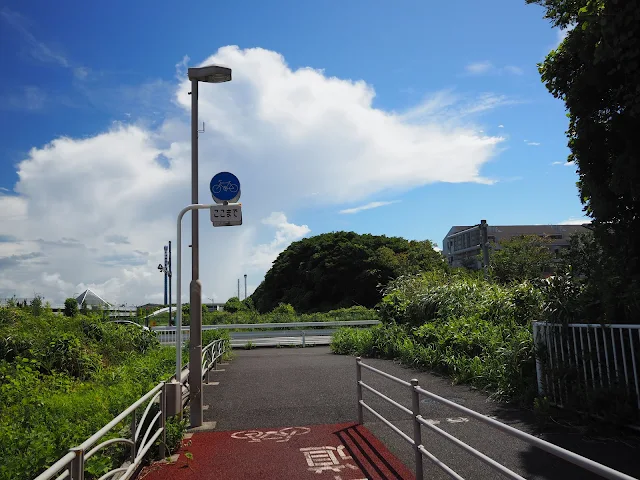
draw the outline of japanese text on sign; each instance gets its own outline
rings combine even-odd
[[[235,204],[231,205],[218,205],[210,208],[211,220],[214,227],[221,226],[229,226],[242,225],[242,213],[241,204]]]

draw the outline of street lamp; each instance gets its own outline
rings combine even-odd
[[[202,356],[202,300],[201,283],[199,279],[199,233],[198,210],[192,209],[192,279],[190,285],[190,353],[189,372],[190,398],[190,419],[191,427],[197,427],[202,425],[203,418],[202,397],[202,366],[200,360]],[[188,77],[191,82],[191,146],[192,150],[191,167],[191,179],[192,187],[191,204],[198,204],[198,82],[213,83],[221,83],[231,81],[231,68],[215,65],[188,69]]]

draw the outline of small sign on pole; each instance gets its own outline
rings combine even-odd
[[[212,223],[214,227],[233,226],[242,225],[242,211],[241,204],[230,204],[226,205],[222,205],[212,206],[210,209]]]

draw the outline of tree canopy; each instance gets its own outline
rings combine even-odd
[[[381,288],[391,280],[401,275],[434,269],[446,269],[446,264],[441,254],[434,249],[431,241],[410,241],[397,237],[380,236],[350,232],[336,232],[317,235],[293,243],[277,257],[264,280],[251,297],[257,309],[261,312],[270,311],[281,303],[290,304],[299,312],[325,311],[357,305],[371,308],[381,300]]]
[[[566,30],[567,36],[556,49],[550,52],[539,68],[542,80],[553,95],[564,101],[568,112],[569,161],[576,163],[579,176],[578,186],[585,211],[593,219],[594,233],[606,256],[612,263],[609,268],[616,276],[608,280],[617,285],[619,304],[611,307],[620,315],[635,316],[640,312],[640,304],[637,300],[640,289],[640,156],[640,44],[640,0],[525,0],[545,7],[545,16],[555,26]]]
[[[491,274],[494,279],[501,283],[521,282],[525,280],[535,280],[540,278],[544,272],[549,272],[553,265],[553,257],[548,247],[549,240],[533,235],[515,237],[501,241],[498,249],[494,249],[490,256]]]

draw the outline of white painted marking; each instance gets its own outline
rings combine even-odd
[[[458,417],[454,418],[446,418],[447,422],[452,423],[465,423],[469,421],[469,419],[465,417]]]
[[[440,423],[440,421],[439,420],[429,419],[425,419],[425,422],[432,425],[436,425]]]
[[[318,474],[328,471],[332,471],[337,473],[346,468],[354,470],[359,470],[356,466],[349,463],[341,463],[342,460],[353,460],[345,451],[345,446],[341,445],[337,447],[329,446],[299,448],[304,455],[308,466],[308,470]]]
[[[210,383],[205,383],[202,385],[207,386],[215,386],[219,385],[220,382],[208,382]]]
[[[259,443],[268,440],[274,440],[278,443],[287,442],[295,435],[301,435],[309,433],[311,429],[307,427],[287,427],[279,430],[266,431],[266,432],[255,430],[251,430],[236,432],[231,435],[232,438],[237,439],[249,439],[249,443]]]
[[[203,410],[207,410],[209,409],[209,405],[203,405],[202,408]]]

